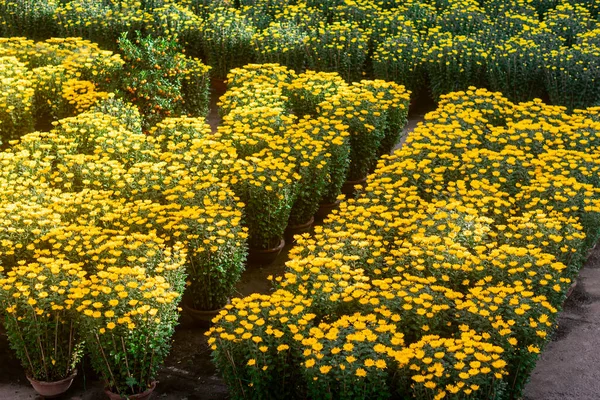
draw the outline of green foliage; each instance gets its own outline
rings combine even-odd
[[[179,75],[182,71],[182,67],[175,56],[180,48],[175,41],[163,38],[142,37],[141,32],[136,32],[136,37],[133,42],[124,33],[119,40],[119,47],[123,55],[124,64],[118,88],[124,96],[137,106],[144,118],[143,129],[148,129],[162,119],[181,109],[181,105],[183,98],[181,94],[181,81]]]
[[[189,59],[179,52],[180,47],[175,39],[163,38],[142,37],[140,32],[136,32],[136,37],[133,42],[124,33],[119,40],[119,46],[125,62],[119,74],[120,78],[116,84],[117,93],[123,96],[137,106],[143,118],[143,129],[146,131],[163,118],[179,114],[206,115],[208,111],[209,94],[208,89],[208,68],[196,59]]]

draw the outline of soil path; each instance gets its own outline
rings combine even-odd
[[[581,271],[574,291],[567,301],[558,321],[558,328],[553,339],[542,353],[525,392],[524,400],[600,400],[600,246],[597,246],[588,259],[586,265]]]

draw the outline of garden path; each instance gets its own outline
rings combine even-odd
[[[559,327],[554,337],[542,354],[525,392],[524,400],[600,400],[600,246],[597,246],[588,259],[585,267],[581,270],[575,290],[566,302],[558,322]]]

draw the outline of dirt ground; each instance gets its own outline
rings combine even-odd
[[[582,271],[576,289],[566,303],[559,320],[559,328],[552,341],[543,353],[526,391],[524,400],[600,400],[600,319],[600,245],[591,255],[586,266]],[[152,399],[173,400],[228,400],[227,388],[218,376],[210,358],[210,352],[204,334],[205,330],[196,326],[183,314],[175,333],[172,351],[159,373],[158,384]],[[40,400],[31,387],[20,364],[9,347],[5,332],[0,329],[0,400]],[[268,267],[252,266],[247,269],[237,287],[236,296],[244,296],[254,292],[269,293],[268,275],[281,275],[291,244],[287,244],[275,263]],[[88,361],[84,360],[72,387],[61,399],[68,400],[106,400],[101,381],[93,372]],[[411,131],[423,119],[423,115],[432,108],[432,104],[418,105],[412,110],[407,131]],[[208,119],[214,130],[220,120],[216,107],[216,98],[221,94],[217,92],[213,94],[212,109]]]

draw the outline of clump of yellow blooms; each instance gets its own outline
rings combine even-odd
[[[311,300],[301,312],[310,318],[293,338],[270,344],[269,349],[280,346],[291,353],[285,370],[270,357],[259,362],[249,349],[267,336],[238,337],[244,331],[231,310],[224,311],[209,334],[216,362],[237,399],[243,393],[255,393],[258,397],[295,388],[302,397],[328,393],[334,398],[351,398],[356,392],[371,398],[389,398],[391,393],[418,398],[499,398],[518,396],[556,324],[556,315],[588,252],[600,236],[600,189],[598,161],[590,155],[597,151],[600,127],[597,107],[569,114],[564,107],[548,106],[538,100],[514,105],[500,94],[473,88],[443,96],[437,110],[427,114],[399,151],[383,157],[357,197],[344,202],[313,234],[298,236],[283,276],[274,278],[275,288]],[[282,322],[276,317],[264,319],[264,326]],[[271,299],[263,296],[264,305]]]
[[[22,38],[0,38],[0,44],[3,54],[0,64],[0,75],[3,87],[0,109],[3,116],[0,120],[0,141],[5,142],[16,139],[24,134],[32,132],[36,124],[47,123],[46,119],[54,120],[78,114],[97,104],[100,100],[109,98],[109,94],[98,90],[95,82],[105,78],[106,70],[121,64],[121,59],[110,52],[100,50],[96,44],[76,38],[62,39],[55,38],[42,42],[36,42]]]
[[[298,75],[287,87],[288,94],[294,113],[299,116],[310,115],[318,115],[317,106],[328,98],[338,93],[340,89],[347,87],[346,82],[342,79],[340,75],[334,72],[318,72],[310,70]]]
[[[83,337],[76,329],[74,302],[70,297],[71,293],[77,289],[81,281],[86,275],[80,264],[56,257],[40,256],[33,262],[26,263],[24,260],[0,278],[0,302],[5,313],[5,324],[11,346],[30,375],[36,379],[49,382],[61,380],[72,374],[82,354]]]
[[[378,154],[389,152],[399,139],[406,120],[409,93],[400,85],[382,81],[363,81],[349,86],[337,73],[317,73],[309,70],[300,75],[278,64],[249,64],[242,68],[233,69],[227,78],[228,90],[219,100],[224,123],[217,128],[216,137],[231,143],[237,150],[238,158],[232,170],[232,188],[246,205],[246,223],[249,229],[249,241],[251,248],[265,249],[277,247],[287,223],[291,227],[310,223],[321,201],[325,203],[335,203],[346,178],[355,176],[364,177],[369,166],[373,166]]]
[[[16,138],[26,133],[33,131],[35,118],[33,111],[33,100],[35,93],[34,84],[29,76],[26,65],[13,56],[4,56],[0,58],[0,76],[2,88],[2,93],[0,96],[0,143]]]

